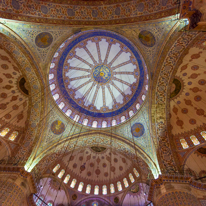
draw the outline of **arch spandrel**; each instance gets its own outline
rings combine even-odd
[[[158,169],[156,165],[151,159],[142,149],[137,146],[136,145],[136,149],[133,148],[133,144],[132,142],[118,136],[114,134],[109,133],[99,132],[91,132],[87,133],[83,133],[76,135],[75,135],[69,139],[65,140],[63,140],[57,144],[55,144],[48,148],[43,152],[37,156],[33,163],[29,165],[28,163],[26,164],[27,170],[32,171],[36,164],[37,166],[42,164],[43,158],[50,159],[51,162],[53,158],[59,158],[63,153],[64,155],[65,150],[62,151],[63,144],[65,149],[66,146],[67,150],[65,151],[72,151],[73,149],[82,148],[86,145],[89,146],[87,147],[96,145],[108,147],[108,146],[115,149],[120,152],[123,153],[131,158],[135,161],[135,158],[138,157],[138,159],[137,163],[145,165],[144,161],[149,166],[154,176],[158,177]],[[147,170],[146,166],[144,169]],[[95,138],[98,136],[100,138]],[[110,145],[111,143],[112,147]]]
[[[43,83],[40,72],[35,60],[30,53],[21,38],[20,38],[10,30],[2,25],[1,24],[0,46],[6,50],[21,69],[22,72],[25,76],[28,81],[33,83],[33,87],[30,92],[31,96],[31,102],[34,102],[29,105],[30,111],[30,116],[24,140],[20,149],[17,153],[16,158],[17,162],[25,161],[30,153],[33,146],[34,140],[38,132],[37,126],[41,116],[41,109],[44,104],[41,100],[41,94],[43,86]]]
[[[193,43],[198,36],[198,32],[191,32],[189,33],[183,33],[175,38],[170,42],[168,44],[172,43],[171,47],[166,48],[170,48],[167,53],[160,58],[160,62],[162,62],[161,67],[159,67],[157,71],[158,71],[154,81],[156,84],[156,88],[153,92],[152,106],[154,115],[152,117],[152,122],[155,122],[156,127],[157,128],[153,127],[153,131],[155,131],[156,135],[156,139],[155,141],[159,150],[159,161],[161,165],[162,172],[172,173],[178,171],[177,156],[172,151],[175,147],[173,141],[169,136],[170,134],[167,127],[169,123],[168,119],[169,117],[166,111],[169,109],[169,98],[170,92],[168,92],[170,88],[170,83],[172,75],[174,75],[175,67],[180,64],[180,60],[185,54],[185,49]],[[169,54],[171,58],[168,57]]]

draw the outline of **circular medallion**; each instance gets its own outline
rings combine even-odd
[[[65,128],[64,122],[63,124],[60,120],[57,120],[53,122],[51,126],[51,130],[53,133],[58,135],[64,132]]]
[[[93,30],[79,33],[68,39],[61,45],[55,54],[50,67],[49,80],[51,92],[60,109],[68,116],[78,122],[86,126],[97,127],[109,127],[123,122],[138,111],[140,106],[144,100],[147,92],[148,77],[145,64],[140,54],[131,42],[123,37],[112,32],[100,30]]]
[[[43,33],[38,34],[35,39],[35,44],[40,48],[46,48],[50,46],[53,41],[53,37],[50,33],[46,32],[41,32]]]
[[[144,126],[140,123],[136,123],[132,125],[134,126],[131,127],[131,132],[134,137],[141,137],[143,135],[145,131]]]
[[[99,83],[106,83],[110,80],[111,76],[111,72],[109,68],[107,66],[103,65],[98,65],[100,66],[95,67],[93,72],[93,76],[96,82]]]
[[[153,47],[155,45],[156,41],[154,35],[150,32],[146,30],[144,30],[140,32],[139,35],[139,39],[143,45],[147,46],[148,47]]]
[[[173,82],[171,86],[170,97],[171,98],[177,97],[178,93],[179,95],[181,90],[182,92],[182,83],[179,78],[177,78],[179,79],[175,78],[174,77]]]

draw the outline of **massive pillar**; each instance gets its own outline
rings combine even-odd
[[[0,167],[0,200],[1,206],[27,206],[27,200],[29,196],[33,193],[36,193],[35,185],[33,179],[32,175],[24,170],[23,168],[15,167]]]
[[[202,198],[203,200],[205,195],[206,189],[206,185],[195,181],[190,177],[178,176],[169,176],[163,175],[158,178],[159,179],[153,180],[152,180],[148,198],[151,202],[152,201],[155,206],[167,206],[171,205],[182,206],[186,205],[197,206],[202,206],[201,201]]]

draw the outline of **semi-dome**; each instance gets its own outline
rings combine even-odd
[[[66,40],[58,49],[54,55],[50,68],[49,77],[49,82],[52,95],[61,110],[68,116],[74,120],[86,126],[96,127],[101,128],[113,126],[123,122],[135,114],[139,109],[146,97],[148,86],[148,76],[146,67],[142,58],[136,47],[127,39],[115,33],[103,30],[91,30],[79,33]]]

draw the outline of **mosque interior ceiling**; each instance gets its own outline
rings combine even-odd
[[[54,0],[24,1],[13,0],[0,2],[1,7],[0,44],[0,166],[17,166],[32,174],[35,179],[36,193],[30,195],[29,200],[33,205],[46,205],[53,206],[68,205],[118,206],[151,204],[148,199],[151,179],[156,179],[162,174],[183,174],[190,175],[204,183],[205,167],[202,163],[206,153],[205,94],[206,34],[195,30],[186,32],[191,20],[184,18],[184,13],[178,14],[175,1],[161,1],[141,2],[133,0],[112,0],[58,1]],[[196,11],[184,0],[182,11],[187,7],[190,13]],[[202,12],[205,7],[196,2]],[[201,166],[195,169],[196,163]],[[201,19],[204,24],[205,16]]]

